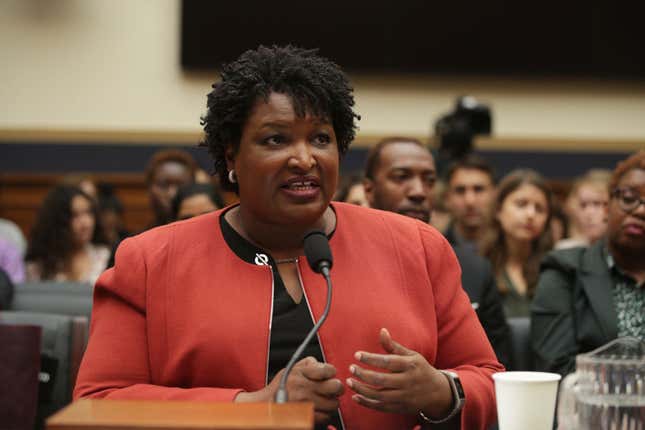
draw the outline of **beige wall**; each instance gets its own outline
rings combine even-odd
[[[205,107],[205,96],[215,75],[205,76],[183,73],[179,63],[179,0],[0,0],[0,50],[2,61],[0,69],[0,130],[19,129],[37,130],[44,129],[129,131],[198,132],[200,115]],[[467,93],[493,105],[496,134],[501,137],[645,140],[645,83],[539,80],[519,80],[435,77],[420,76],[415,78],[352,76],[356,89],[357,109],[363,118],[360,124],[362,135],[402,134],[427,135],[432,121],[451,108],[456,96]]]

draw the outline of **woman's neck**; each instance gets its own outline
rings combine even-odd
[[[583,233],[581,229],[577,227],[578,226],[572,223],[571,228],[570,226],[569,238],[586,242],[590,241],[589,240]]]
[[[532,243],[529,241],[523,241],[514,239],[507,236],[505,238],[505,244],[507,251],[507,264],[515,265],[519,265],[523,266],[529,258],[531,254],[532,247]]]
[[[505,270],[507,275],[511,282],[516,293],[522,296],[526,296],[528,291],[528,287],[524,272],[525,265],[530,255],[531,249],[531,242],[520,241],[507,237],[505,239],[505,244],[507,252],[507,257],[505,265]]]
[[[66,277],[71,280],[78,281],[83,280],[86,272],[90,263],[89,257],[89,253],[87,248],[87,244],[77,245],[77,246],[72,252],[65,267]]]
[[[645,259],[640,252],[635,253],[628,250],[624,250],[619,247],[614,246],[610,241],[608,245],[612,257],[617,265],[622,271],[631,276],[640,284],[645,280]]]
[[[319,228],[327,234],[331,233],[335,226],[335,214],[329,206],[316,223],[309,225],[281,224],[261,221],[244,211],[240,205],[227,212],[226,219],[236,231],[246,239],[270,253],[273,257],[278,259],[295,257],[303,254],[303,238],[305,233],[312,228]]]

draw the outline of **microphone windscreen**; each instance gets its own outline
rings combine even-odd
[[[331,250],[329,246],[328,238],[323,231],[317,230],[311,230],[305,234],[304,241],[304,251],[309,265],[314,272],[319,273],[321,272],[321,263],[326,261],[331,269],[333,262]]]

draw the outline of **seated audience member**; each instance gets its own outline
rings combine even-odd
[[[172,213],[171,203],[180,186],[195,182],[195,173],[197,169],[197,165],[195,161],[189,153],[185,151],[176,149],[158,151],[152,158],[149,163],[146,170],[146,182],[155,219],[150,227],[160,226],[168,223],[172,221]]]
[[[19,251],[23,258],[26,251],[27,246],[27,242],[23,233],[19,226],[12,221],[7,219],[0,218],[0,237],[12,243]]]
[[[103,235],[107,242],[110,249],[131,234],[124,227],[124,220],[123,222],[124,210],[123,205],[115,193],[112,185],[107,183],[97,183],[98,193],[98,209],[100,224],[103,230]]]
[[[582,177],[575,180],[566,201],[565,209],[569,220],[569,234],[567,238],[556,243],[555,248],[560,249],[578,246],[587,246],[594,243],[605,234],[607,227],[607,207],[609,199],[608,185],[611,173],[601,170],[592,170]]]
[[[495,183],[493,169],[485,160],[474,155],[469,155],[464,158],[455,162],[449,166],[445,176],[447,188],[445,199],[445,204],[452,216],[452,222],[444,233],[450,244],[467,244],[476,248],[486,232],[490,222],[490,214],[495,192]]]
[[[435,166],[433,156],[421,142],[413,138],[397,137],[382,140],[373,147],[367,157],[365,179],[366,196],[371,207],[393,212],[418,219],[427,224],[433,214],[433,189],[436,178]],[[468,246],[454,245],[454,250],[461,267],[462,286],[467,293],[492,346],[500,362],[509,367],[510,355],[510,332],[505,320],[501,303],[490,264]]]
[[[459,266],[445,239],[432,227],[398,215],[331,200],[338,183],[339,165],[357,130],[351,84],[337,65],[311,51],[292,47],[261,47],[222,67],[221,79],[208,96],[207,112],[203,119],[205,139],[223,188],[239,194],[239,204],[205,215],[153,229],[124,241],[118,250],[115,268],[107,270],[96,284],[90,339],[76,381],[74,398],[194,400],[216,402],[272,402],[288,361],[322,314],[327,302],[325,280],[308,266],[303,247],[304,234],[314,228],[328,236],[333,259],[334,298],[328,318],[285,380],[289,400],[313,402],[316,428],[400,430],[439,420],[455,428],[486,429],[496,417],[492,374],[504,369],[497,361],[465,293],[459,287]]]
[[[95,201],[83,191],[76,187],[61,185],[51,190],[46,197],[33,227],[26,257],[26,277],[28,281],[47,280],[88,282],[92,284],[105,268],[110,254],[109,250],[102,235],[102,230],[98,224],[98,215]]]
[[[365,196],[365,192],[362,177],[355,175],[353,175],[344,180],[334,197],[333,201],[339,201],[354,204],[360,206],[368,207],[368,203]]]
[[[181,220],[190,218],[211,212],[224,206],[220,196],[212,185],[204,183],[196,183],[184,185],[178,189],[177,193],[173,199],[172,204],[172,212],[174,220]]]
[[[537,280],[540,260],[552,246],[552,236],[549,223],[552,204],[551,191],[542,177],[536,171],[520,169],[509,173],[499,184],[493,210],[492,224],[483,239],[481,247],[483,255],[491,261],[499,290],[502,296],[506,317],[528,316],[530,303]]]
[[[145,177],[151,208],[153,212],[154,219],[146,229],[150,229],[173,221],[172,210],[172,201],[176,194],[179,187],[188,184],[194,183],[198,165],[188,152],[177,149],[170,149],[156,152],[149,162],[145,173]],[[120,243],[120,241],[113,246],[107,266],[111,268],[114,264],[116,251]]]
[[[564,375],[575,370],[575,355],[593,350],[619,337],[632,336],[645,340],[645,152],[641,151],[618,164],[611,178],[608,211],[608,226],[606,237],[589,246],[554,251],[547,255],[543,262],[535,297],[531,307],[532,345],[536,355],[536,363],[538,370],[557,372]]]
[[[25,268],[23,258],[17,246],[12,242],[1,237],[0,238],[0,268],[4,271],[14,284],[24,282],[25,278]]]

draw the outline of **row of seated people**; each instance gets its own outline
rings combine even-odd
[[[399,213],[432,223],[441,230],[453,247],[462,269],[462,283],[501,362],[511,369],[533,368],[566,374],[574,370],[575,354],[589,351],[618,337],[633,336],[645,341],[645,269],[642,257],[645,253],[645,152],[641,151],[618,165],[614,172],[592,171],[574,182],[565,205],[565,223],[556,217],[554,197],[544,178],[531,169],[519,169],[511,172],[497,183],[491,167],[481,158],[469,156],[455,162],[445,170],[443,189],[437,193],[437,171],[432,154],[418,140],[407,138],[392,138],[381,141],[369,153],[363,180],[349,180],[337,198],[345,201]],[[504,319],[516,323],[516,318],[531,316],[531,356],[522,359],[510,348],[509,331]],[[441,210],[438,219],[432,219],[438,205]]]
[[[0,220],[0,267],[6,271],[14,283],[43,280],[68,281],[93,283],[110,263],[115,248],[122,239],[132,234],[124,228],[123,217],[124,209],[110,184],[96,184],[90,175],[71,175],[66,177],[46,195],[32,227],[28,244],[19,228],[9,220]],[[219,193],[203,170],[199,169],[190,154],[179,150],[165,150],[154,155],[146,170],[145,177],[153,218],[146,229],[221,207],[223,203]]]
[[[538,368],[568,372],[572,370],[574,354],[611,338],[630,334],[644,338],[642,282],[638,272],[630,273],[629,246],[626,254],[605,238],[611,220],[610,197],[621,205],[615,213],[639,218],[640,210],[638,188],[619,184],[626,167],[613,172],[592,171],[574,182],[560,217],[556,216],[554,199],[545,179],[531,169],[518,169],[497,182],[492,168],[483,158],[470,155],[451,164],[439,179],[433,156],[422,143],[410,138],[389,138],[377,143],[368,155],[363,179],[350,178],[339,189],[335,199],[395,212],[430,222],[442,231],[453,247],[462,267],[462,282],[501,362],[509,368],[527,367],[526,360],[516,357],[514,362],[507,319],[530,316],[532,305],[534,319],[533,340]],[[12,250],[10,234],[0,237],[2,248],[0,265],[14,282],[46,280],[94,282],[103,270],[111,265],[116,246],[127,234],[119,220],[123,208],[113,194],[103,192],[87,177],[70,177],[47,196],[33,228],[24,267],[18,251]],[[150,228],[224,207],[222,198],[188,153],[170,149],[154,155],[146,171],[146,181],[155,218]],[[582,285],[576,285],[584,270],[598,269],[598,265],[588,268],[590,258],[609,261],[594,279],[621,286],[610,291],[603,309],[588,308],[600,297],[587,297]],[[589,326],[603,335],[574,332],[588,326],[594,318],[606,323],[602,327]],[[642,152],[631,157],[625,166],[642,166]],[[571,310],[583,310],[578,321]],[[552,248],[572,250],[547,254]],[[631,213],[623,208],[634,204],[638,205]],[[569,339],[568,345],[561,345],[563,337]],[[609,239],[621,232],[609,232]]]

